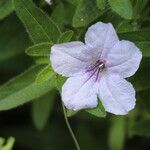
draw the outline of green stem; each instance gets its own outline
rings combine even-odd
[[[65,107],[62,101],[62,106],[65,120],[66,124],[71,135],[76,146],[77,150],[80,150],[80,147],[76,138],[73,132],[73,130],[72,130],[68,120]]]

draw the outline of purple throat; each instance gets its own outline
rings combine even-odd
[[[95,81],[99,80],[101,76],[100,73],[106,68],[105,63],[105,61],[101,60],[97,60],[94,64],[90,65],[86,70],[87,74],[88,72],[90,76],[88,77],[90,78],[94,76],[95,77]]]

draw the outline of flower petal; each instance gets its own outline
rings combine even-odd
[[[55,72],[57,72],[57,73],[67,77],[71,76],[78,72],[79,72],[87,66],[87,61],[88,63],[89,56],[85,54],[86,49],[88,49],[85,45],[84,43],[80,42],[68,42],[70,43],[58,44],[54,45],[51,49],[51,53],[50,58],[51,64]]]
[[[75,111],[86,108],[93,108],[97,106],[97,95],[96,95],[98,87],[96,83],[95,82],[95,78],[88,78],[90,77],[86,74],[81,73],[81,74],[77,76],[71,77],[66,81],[62,88],[62,99],[65,105],[68,109],[71,109]]]
[[[107,51],[108,50],[118,41],[118,37],[114,28],[111,23],[106,23],[108,24],[100,22],[99,22],[95,24],[90,27],[89,28],[85,36],[85,43],[90,46],[96,48],[98,48],[98,50],[100,54],[101,54],[103,50],[105,54]]]
[[[107,75],[103,75],[100,82],[99,91],[99,97],[102,102],[104,107],[108,112],[118,115],[123,115],[129,113],[127,112],[131,110],[134,108],[136,99],[135,98],[135,91],[131,83],[130,83],[124,79],[120,76],[116,74],[105,74]]]
[[[136,47],[134,43],[128,41],[122,40],[124,41],[119,41],[110,51],[106,59],[107,59],[106,64],[107,65],[109,69],[108,70],[113,72],[118,73],[123,77],[129,77],[133,75],[137,70],[138,69],[142,58],[142,54],[138,48]]]

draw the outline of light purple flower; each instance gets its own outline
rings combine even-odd
[[[52,5],[52,0],[46,0],[44,1],[50,5]]]
[[[85,36],[85,43],[80,42],[78,41],[61,44],[57,44],[52,47],[51,51],[50,60],[54,71],[63,76],[69,77],[65,83],[62,88],[62,98],[64,105],[68,108],[76,111],[87,108],[93,108],[97,106],[98,102],[98,96],[101,101],[105,109],[110,113],[122,115],[127,114],[130,110],[134,108],[136,99],[135,98],[135,91],[131,83],[130,83],[123,78],[132,76],[136,72],[139,67],[140,62],[142,58],[142,55],[139,49],[132,42],[123,40],[119,41],[117,34],[111,23],[106,24],[101,22],[99,22],[89,27],[89,28]]]

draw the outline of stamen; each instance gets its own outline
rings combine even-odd
[[[96,63],[90,66],[87,70],[87,72],[91,72],[90,74],[90,78],[91,77],[96,74],[96,82],[98,80],[100,72],[102,72],[105,68],[105,61],[98,60],[97,62],[96,60]],[[92,73],[92,74],[91,75],[91,73]]]

